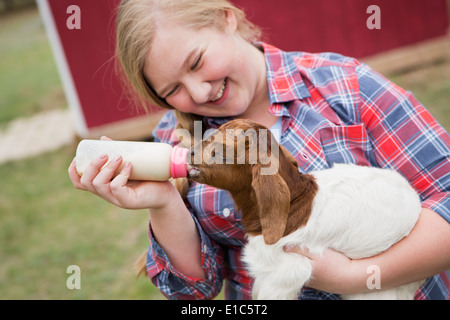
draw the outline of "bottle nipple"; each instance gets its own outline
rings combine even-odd
[[[188,172],[187,165],[187,157],[189,150],[190,149],[174,146],[173,149],[171,156],[170,171],[171,177],[174,178],[182,178],[187,177]]]

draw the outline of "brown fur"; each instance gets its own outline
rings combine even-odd
[[[209,147],[216,150],[225,150],[225,139],[227,129],[241,129],[245,131],[253,129],[259,134],[264,128],[268,134],[267,145],[269,164],[262,164],[267,162],[258,155],[256,164],[249,164],[249,155],[252,148],[259,147],[253,142],[258,141],[245,136],[234,138],[234,156],[240,142],[245,144],[245,164],[206,164],[208,155],[203,154],[203,162],[195,165],[194,158],[195,145],[194,146],[191,159],[194,167],[200,170],[200,175],[190,177],[190,179],[229,191],[233,198],[237,207],[242,213],[242,221],[245,231],[252,235],[263,234],[266,244],[274,244],[282,237],[287,235],[306,224],[311,213],[312,203],[318,188],[314,179],[311,175],[298,173],[298,163],[285,148],[272,141],[273,138],[267,128],[252,121],[239,119],[231,121],[225,124],[209,139],[202,141],[202,151]],[[275,164],[279,167],[275,174],[267,175],[261,174],[261,169]],[[279,149],[278,155],[270,149],[273,144]]]

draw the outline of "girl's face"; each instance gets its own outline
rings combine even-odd
[[[159,25],[146,59],[144,74],[149,83],[159,96],[176,109],[183,112],[212,117],[234,116],[243,115],[251,105],[258,103],[267,95],[265,73],[265,65],[263,54],[241,37],[236,30],[236,21],[233,13],[227,13],[225,30],[214,26],[200,29],[193,29],[180,24],[172,24],[162,21]]]

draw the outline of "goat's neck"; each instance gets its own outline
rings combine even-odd
[[[296,172],[291,182],[287,176],[285,179],[286,183],[287,183],[290,190],[291,196],[291,204],[296,201],[300,198],[307,197],[312,193],[316,194],[318,187],[314,177],[309,174],[304,174]]]
[[[284,235],[288,235],[299,227],[306,224],[312,211],[312,203],[318,188],[313,176],[306,174],[300,174],[294,166],[291,170],[287,170],[284,174],[280,172],[280,174],[288,186],[290,191],[290,210]],[[261,234],[262,230],[260,222],[256,196],[250,182],[243,182],[237,189],[229,190],[233,198],[237,209],[242,211],[242,222],[246,232],[253,235]]]
[[[256,201],[253,188],[249,187],[250,188],[242,188],[237,191],[235,190],[230,192],[235,202],[235,204],[242,212],[242,214],[246,213],[252,209],[253,208]]]
[[[247,233],[252,234],[261,234],[261,226],[259,218],[256,196],[252,187],[242,188],[238,191],[230,192],[234,200],[237,209],[241,211],[242,217],[242,223],[244,228]]]
[[[290,190],[290,210],[284,235],[287,235],[294,231],[300,227],[306,225],[312,211],[313,201],[318,190],[318,186],[313,176],[308,174],[302,174],[295,170],[284,176],[283,177]]]

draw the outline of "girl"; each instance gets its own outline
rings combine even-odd
[[[382,254],[362,260],[351,260],[332,249],[317,257],[290,247],[286,251],[306,255],[313,261],[314,277],[300,295],[300,299],[338,299],[341,293],[367,292],[368,267],[375,265],[381,270],[381,287],[387,288],[422,279],[428,279],[416,294],[416,299],[445,299],[449,297],[450,279],[446,271],[450,266],[450,160],[449,135],[412,95],[387,80],[357,60],[330,53],[312,54],[301,52],[288,53],[260,41],[260,30],[247,20],[243,12],[225,0],[123,0],[119,8],[117,22],[117,48],[119,57],[127,78],[143,103],[151,102],[169,110],[155,129],[154,136],[157,141],[178,144],[175,128],[186,128],[193,137],[194,121],[199,120],[203,130],[214,128],[234,118],[252,119],[268,127],[281,129],[279,141],[298,160],[300,172],[329,168],[333,163],[346,162],[395,169],[405,176],[419,193],[423,202],[423,209],[419,221],[410,235]],[[169,182],[128,182],[131,166],[126,163],[120,175],[113,179],[113,174],[123,160],[118,158],[100,171],[108,159],[104,156],[93,161],[81,178],[77,174],[73,162],[68,169],[75,188],[89,191],[120,207],[132,209],[148,208],[150,216],[150,244],[147,255],[146,269],[151,281],[170,299],[211,299],[218,294],[225,279],[225,299],[250,299],[252,283],[239,257],[246,238],[240,222],[240,213],[236,211],[228,193],[205,185],[178,181],[178,190]]]

